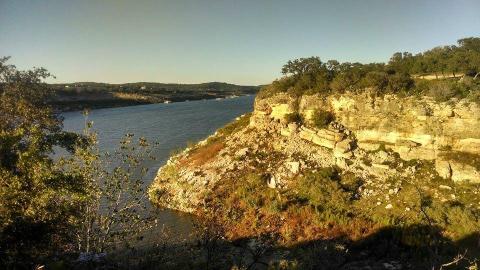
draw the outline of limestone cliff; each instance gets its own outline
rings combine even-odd
[[[454,156],[480,155],[480,108],[478,104],[464,100],[451,100],[447,102],[438,103],[427,97],[420,98],[416,97],[401,98],[394,96],[375,97],[368,94],[358,95],[347,94],[340,96],[330,96],[326,98],[321,98],[317,96],[303,96],[299,102],[282,95],[263,100],[258,100],[255,107],[255,116],[262,118],[265,114],[280,121],[287,114],[297,110],[309,120],[316,109],[331,110],[335,115],[336,121],[348,131],[354,133],[356,144],[359,148],[366,150],[376,150],[382,144],[400,154],[401,158],[407,160],[416,159],[435,160],[437,170],[441,176],[457,181],[468,180],[476,182],[480,181],[480,176],[476,167],[455,159]],[[328,139],[317,131],[315,140]],[[322,145],[333,148],[333,140]]]
[[[480,183],[480,108],[478,104],[462,100],[452,100],[440,103],[426,97],[400,97],[389,95],[378,97],[368,94],[345,94],[341,95],[321,96],[306,96],[296,99],[284,94],[257,100],[252,115],[240,117],[228,130],[221,130],[196,146],[172,157],[166,166],[162,167],[149,191],[152,201],[168,207],[190,212],[207,201],[209,192],[217,183],[238,178],[250,170],[257,170],[265,175],[268,186],[272,188],[287,188],[294,177],[319,168],[337,166],[345,172],[352,173],[367,180],[363,190],[364,195],[386,191],[392,193],[399,189],[396,184],[384,180],[396,177],[408,178],[414,175],[417,167],[411,160],[426,160],[432,163],[431,178],[441,177],[452,182],[464,181]],[[318,109],[332,112],[336,119],[327,128],[317,129],[311,122],[312,116]],[[303,124],[287,123],[286,115],[295,112],[304,116]]]

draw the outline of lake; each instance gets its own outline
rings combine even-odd
[[[149,185],[154,178],[159,168],[166,163],[172,151],[186,147],[188,142],[196,142],[212,134],[219,128],[230,122],[238,116],[253,111],[254,96],[244,96],[217,100],[206,100],[182,102],[166,104],[155,104],[92,110],[88,116],[88,120],[93,122],[93,130],[98,133],[99,146],[101,150],[113,152],[118,146],[119,141],[128,133],[132,133],[137,137],[145,137],[148,141],[159,143],[152,154],[156,157],[156,161],[148,161],[144,166],[149,168],[149,174],[145,186]],[[180,238],[186,238],[191,230],[190,216],[173,211],[158,210],[156,214],[160,225],[165,225],[172,233]],[[64,130],[78,132],[83,131],[85,119],[81,112],[63,112],[64,122]]]

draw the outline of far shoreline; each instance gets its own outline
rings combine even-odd
[[[193,101],[210,100],[219,100],[236,98],[248,96],[255,96],[257,94],[241,94],[237,95],[214,96],[202,97],[196,97],[188,99],[182,98],[173,98],[167,102],[143,102],[136,100],[99,100],[98,102],[86,101],[80,101],[72,107],[53,104],[52,105],[57,113],[61,113],[80,112],[84,110],[92,110],[103,109],[116,108],[131,107],[143,105],[163,104],[167,104],[185,102]]]

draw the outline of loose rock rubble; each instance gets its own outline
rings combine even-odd
[[[294,177],[324,167],[337,166],[345,172],[352,173],[365,180],[363,195],[368,196],[383,192],[389,193],[397,187],[386,184],[386,180],[397,177],[408,177],[416,173],[417,169],[415,163],[404,161],[405,157],[412,157],[413,152],[402,152],[404,148],[415,148],[415,154],[424,153],[425,159],[430,160],[425,141],[432,141],[432,135],[425,131],[425,126],[414,121],[434,121],[428,117],[447,120],[458,115],[462,116],[463,121],[478,125],[472,118],[465,119],[468,112],[478,116],[480,112],[478,106],[460,102],[454,106],[447,106],[427,100],[423,103],[386,96],[382,99],[372,99],[367,96],[348,95],[323,99],[312,97],[303,97],[300,101],[300,111],[306,118],[305,124],[286,123],[285,116],[294,111],[294,101],[286,95],[279,95],[269,99],[257,100],[248,124],[225,136],[217,133],[189,149],[170,159],[164,167],[160,169],[157,177],[150,190],[151,195],[155,193],[162,194],[164,198],[162,204],[175,209],[190,212],[202,204],[208,191],[221,181],[228,179],[236,179],[250,171],[256,171],[266,174],[266,184],[271,188],[287,188]],[[432,179],[437,175],[455,181],[480,181],[480,172],[473,166],[436,154],[435,168],[437,172],[432,173]],[[314,113],[313,109],[321,105],[335,112],[336,120],[326,128],[319,129],[309,124],[309,117]],[[210,159],[200,165],[195,165],[189,158],[202,148],[209,147],[209,141],[222,140],[223,148]],[[464,132],[469,139],[459,139],[460,134],[450,140],[457,149],[470,144],[475,152],[479,147],[474,147],[479,139],[469,137],[478,135],[479,130]],[[391,131],[382,133],[377,130],[387,130],[383,120],[373,118],[381,113],[388,115],[394,114],[397,122],[390,127]],[[407,134],[403,132],[407,120],[411,121],[415,132]],[[435,136],[436,140],[448,142],[449,132]],[[379,123],[379,129],[371,131],[371,125]],[[425,115],[425,105],[432,114]],[[455,110],[454,115],[444,110]],[[409,118],[398,113],[408,114]],[[457,126],[460,120],[456,119]]]

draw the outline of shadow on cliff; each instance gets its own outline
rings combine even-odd
[[[452,241],[442,235],[440,228],[434,226],[418,225],[412,225],[403,227],[385,227],[362,239],[353,240],[343,237],[316,240],[299,243],[288,247],[279,247],[274,244],[278,238],[274,235],[263,235],[257,238],[242,238],[232,242],[223,240],[219,238],[205,239],[194,244],[183,245],[179,244],[165,244],[149,250],[138,250],[99,267],[107,269],[113,264],[115,269],[346,269],[465,269],[480,258],[480,233],[471,234],[457,241]],[[77,267],[77,269],[91,269],[92,264],[88,267]]]
[[[305,242],[287,247],[261,246],[261,242],[257,239],[241,239],[229,244],[245,250],[243,260],[234,260],[228,265],[221,265],[217,267],[229,269],[235,266],[250,269],[267,269],[267,265],[275,265],[277,269],[282,267],[298,269],[465,269],[474,262],[475,258],[480,259],[480,233],[471,234],[457,241],[452,241],[442,235],[440,228],[433,226],[417,225],[402,227],[385,227],[364,238],[353,241],[343,237],[331,239],[323,239]],[[220,257],[227,255],[219,253]],[[259,247],[254,247],[257,242]]]

